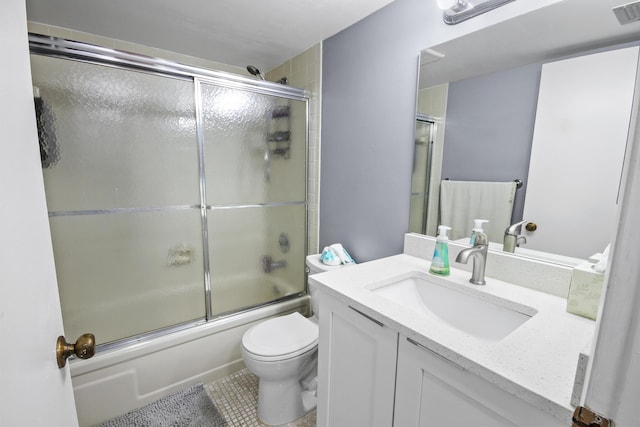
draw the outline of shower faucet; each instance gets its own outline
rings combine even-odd
[[[273,261],[272,257],[267,255],[262,257],[262,271],[267,274],[272,272],[273,270],[281,268],[286,268],[287,264],[286,260],[277,261]]]

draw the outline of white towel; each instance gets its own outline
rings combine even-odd
[[[510,225],[516,189],[515,181],[503,182],[457,181],[443,180],[441,184],[440,197],[440,224],[451,226],[450,239],[455,240],[465,237],[470,237],[474,219],[486,219],[490,221],[483,228],[490,241],[502,243],[505,229]]]

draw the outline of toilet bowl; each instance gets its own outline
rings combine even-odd
[[[243,335],[241,350],[244,362],[248,369],[259,378],[258,409],[258,418],[264,423],[270,425],[284,424],[298,419],[316,407],[316,400],[318,328],[318,310],[314,287],[310,287],[311,303],[314,314],[312,318],[306,318],[297,312],[263,321],[249,328]],[[341,267],[321,264],[319,255],[309,255],[307,261],[309,275]]]
[[[303,380],[316,373],[317,361],[318,326],[295,311],[294,313],[267,320],[252,327],[242,336],[242,356],[247,368],[259,378],[258,409],[258,417],[264,423],[270,425],[284,424],[299,418],[315,408],[315,390],[304,390]]]

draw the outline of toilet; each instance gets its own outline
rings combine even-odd
[[[315,408],[316,404],[318,329],[318,310],[314,287],[309,285],[313,318],[306,318],[297,312],[266,320],[248,329],[243,335],[241,348],[243,359],[247,368],[259,378],[258,409],[258,417],[264,423],[270,425],[280,425],[296,420]],[[307,256],[306,262],[309,275],[340,268],[345,266],[329,266],[321,263],[319,254]]]

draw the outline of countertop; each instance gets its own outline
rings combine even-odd
[[[594,321],[571,314],[566,311],[566,299],[487,277],[484,287],[468,283],[471,273],[451,267],[451,275],[446,278],[452,285],[479,291],[489,299],[494,296],[535,309],[537,313],[506,337],[497,342],[477,338],[434,318],[426,319],[424,315],[408,309],[369,290],[373,284],[383,282],[409,272],[428,272],[429,261],[405,254],[401,254],[356,265],[350,267],[309,276],[310,282],[318,286],[319,292],[326,292],[377,319],[434,352],[495,385],[561,420],[570,420],[574,408],[570,404],[580,352],[589,347],[594,334]]]

